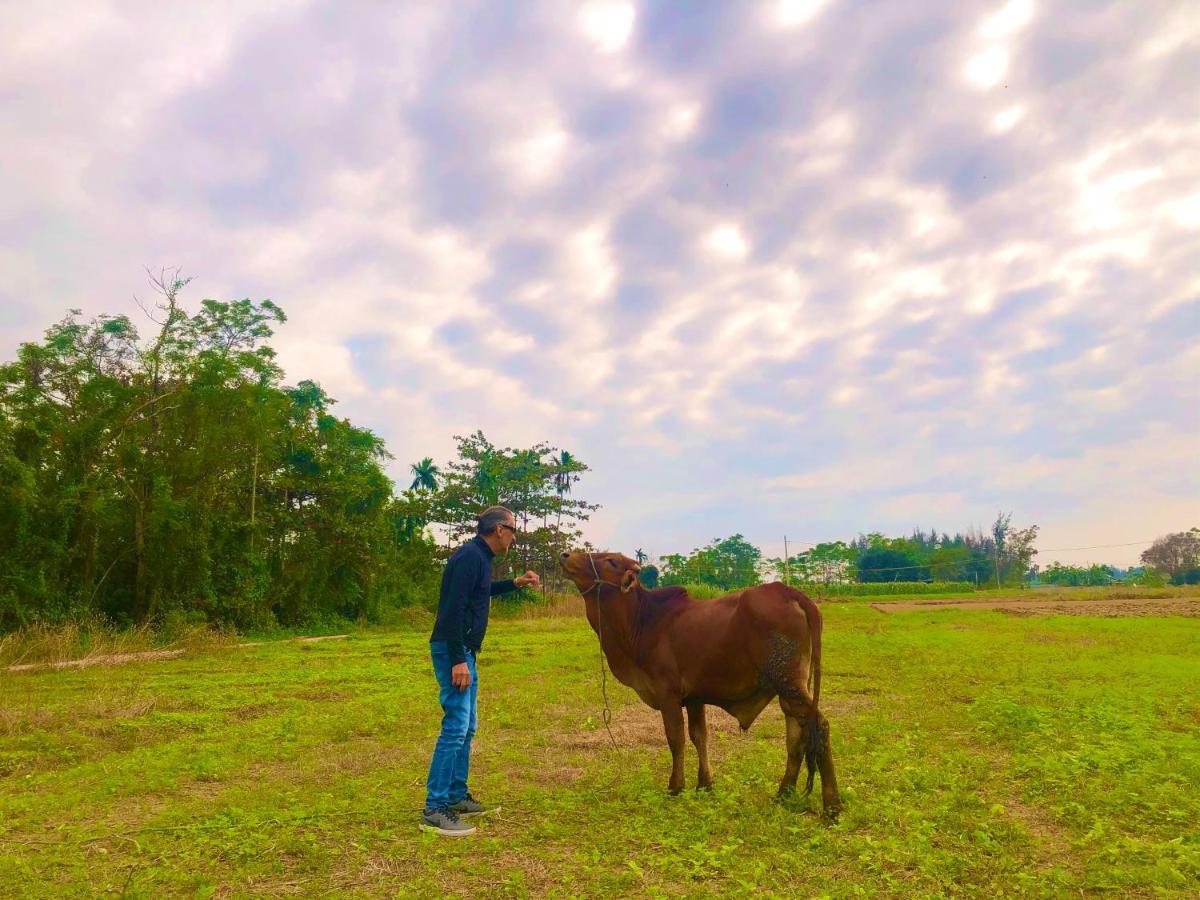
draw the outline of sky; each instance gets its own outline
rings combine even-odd
[[[194,279],[183,300],[272,298],[290,317],[273,340],[290,383],[310,377],[339,401],[334,411],[382,436],[395,457],[389,472],[405,486],[412,461],[453,456],[454,436],[480,429],[499,447],[550,441],[591,466],[576,493],[603,506],[585,527],[593,544],[620,552],[681,553],[737,531],[772,555],[861,533],[986,528],[1001,509],[1040,531],[1038,561],[1133,563],[1152,538],[1200,524],[1200,6],[1193,2],[699,2],[398,3],[213,0],[203,4],[69,2],[0,5],[0,355],[7,359],[70,309],[140,317],[136,297],[150,298],[143,267],[177,266]]]

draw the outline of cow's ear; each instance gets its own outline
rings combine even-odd
[[[636,584],[638,580],[637,572],[633,570],[627,570],[622,578],[621,587],[621,591],[624,593],[628,593]]]

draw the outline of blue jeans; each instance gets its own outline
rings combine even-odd
[[[431,656],[434,670],[440,689],[440,701],[443,711],[441,731],[436,743],[427,779],[427,796],[424,808],[429,811],[457,803],[466,797],[472,739],[476,732],[478,684],[475,655],[470,649],[466,651],[466,660],[471,676],[471,685],[465,690],[460,690],[452,684],[452,664],[445,641],[430,641]]]

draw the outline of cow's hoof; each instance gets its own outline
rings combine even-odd
[[[696,789],[697,791],[701,791],[712,792],[713,788],[713,784],[711,782],[705,783],[697,784]]]

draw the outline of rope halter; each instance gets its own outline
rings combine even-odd
[[[603,586],[609,586],[623,593],[625,592],[620,585],[605,581],[599,575],[593,553],[586,554],[593,573],[594,581],[593,585],[581,590],[581,594],[585,596],[594,589],[596,590],[596,598],[598,603],[600,597],[600,588]],[[636,578],[636,570],[634,573]]]

